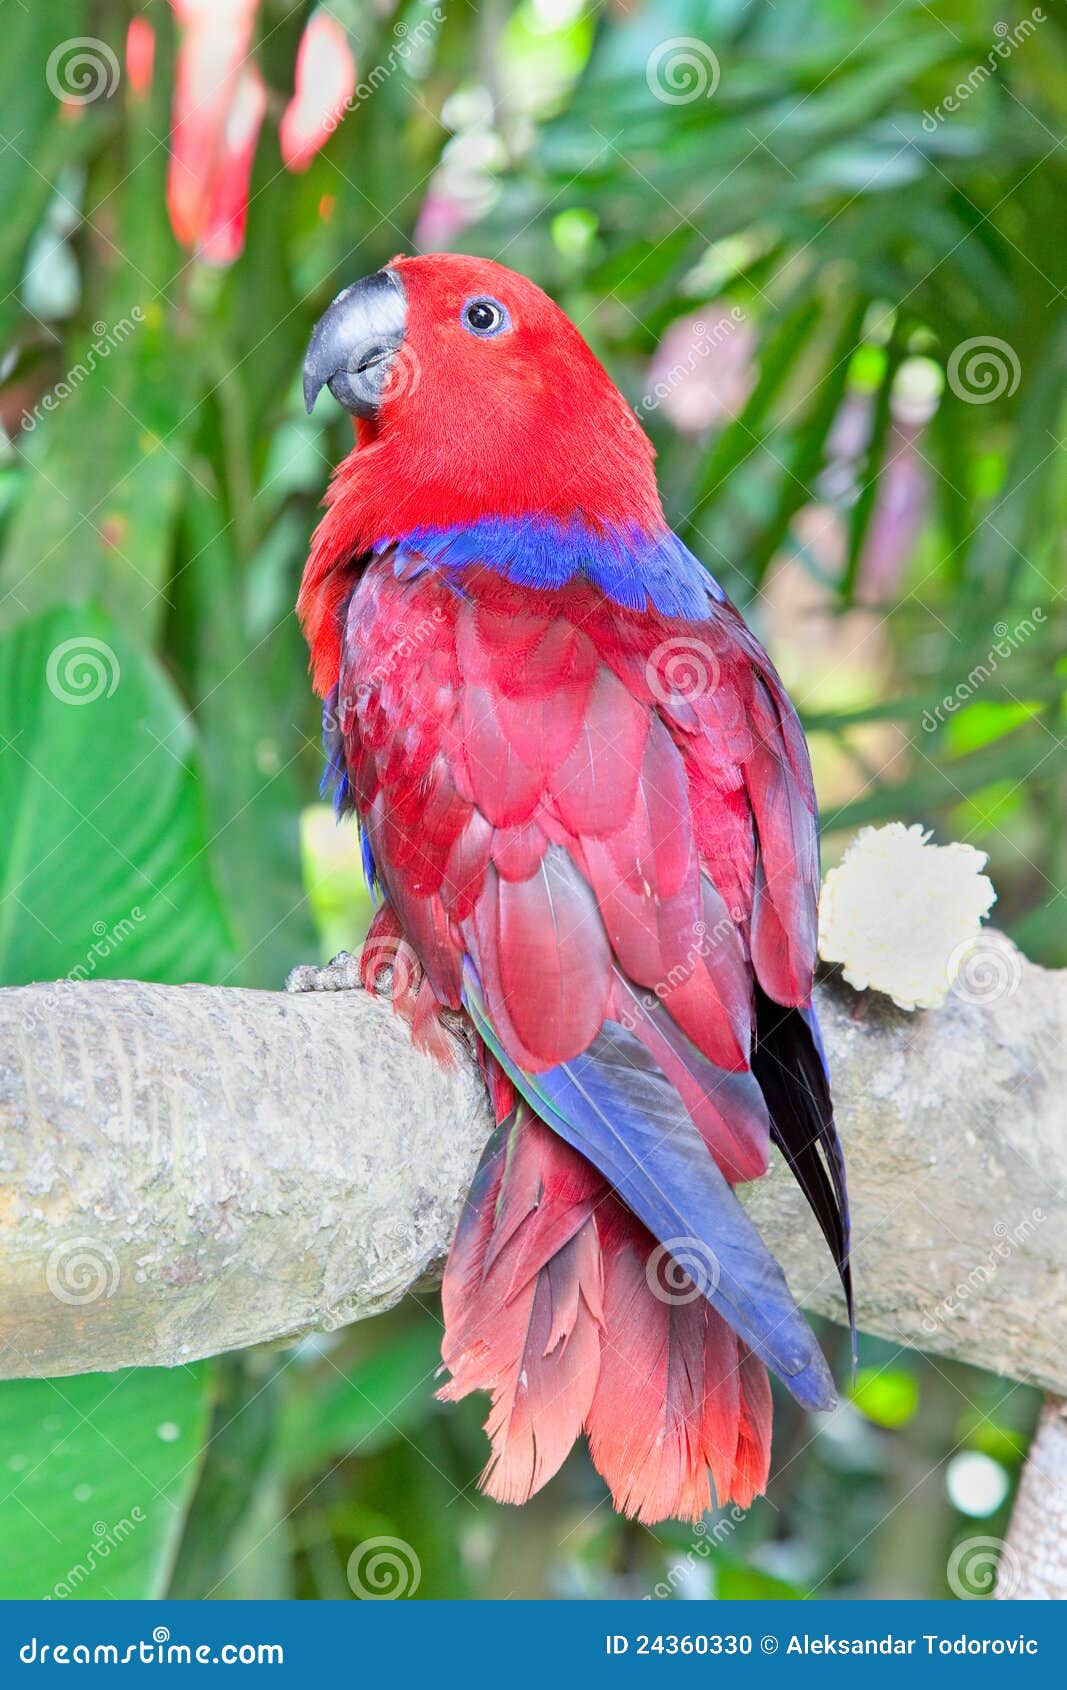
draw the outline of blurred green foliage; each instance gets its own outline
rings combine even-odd
[[[542,281],[580,324],[654,435],[668,515],[762,632],[794,690],[812,738],[830,853],[862,821],[914,819],[989,851],[1000,920],[1040,960],[1067,963],[1062,428],[1067,331],[1063,129],[1067,78],[1062,9],[1007,41],[1026,13],[984,0],[697,0],[586,8],[572,0],[452,4],[416,53],[396,61],[397,22],[412,32],[429,8],[337,0],[361,67],[391,66],[301,177],[281,171],[273,108],[254,165],[245,253],[221,273],[183,254],[168,227],[164,181],[175,41],[169,7],[153,0],[158,47],[152,92],[60,108],[44,75],[55,44],[89,32],[120,54],[131,7],[120,0],[2,0],[6,50],[0,61],[0,413],[9,443],[0,462],[1,977],[6,984],[67,973],[278,986],[291,964],[357,939],[367,916],[351,837],[326,838],[316,802],[319,733],[292,606],[318,499],[349,438],[336,410],[304,417],[297,378],[311,324],[338,288],[410,245],[417,216]],[[44,1595],[136,1506],[147,1518],[73,1593],[348,1597],[347,1557],[377,1535],[404,1538],[422,1565],[418,1596],[942,1594],[952,1545],[973,1529],[945,1477],[956,1450],[976,1451],[1013,1478],[1031,1430],[1032,1392],[867,1340],[852,1401],[820,1425],[781,1404],[771,1493],[745,1517],[649,1531],[614,1518],[582,1452],[523,1512],[485,1503],[472,1482],[485,1456],[477,1403],[444,1410],[432,1400],[439,1322],[434,1299],[415,1299],[378,1321],[279,1353],[251,1353],[198,1369],[0,1388],[5,1540],[35,1546],[4,1561],[2,1594]],[[278,108],[310,5],[263,0],[257,52]],[[733,388],[698,428],[678,428],[673,396],[729,363]],[[717,326],[704,352],[649,365],[692,316]],[[663,46],[687,38],[692,81],[671,82]],[[1003,1527],[1005,1500],[979,1530]]]

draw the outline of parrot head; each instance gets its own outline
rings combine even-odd
[[[324,385],[356,421],[357,451],[341,472],[364,483],[370,526],[402,533],[420,526],[464,525],[490,518],[534,516],[564,520],[579,513],[593,523],[663,525],[652,465],[653,450],[632,411],[573,323],[533,282],[493,261],[449,253],[403,257],[341,291],[315,327],[304,367],[304,393],[309,412]]]
[[[315,689],[327,695],[339,676],[340,624],[356,579],[367,558],[395,548],[397,569],[420,563],[451,570],[479,564],[531,589],[557,588],[574,579],[590,580],[618,605],[640,611],[648,604],[667,616],[706,616],[708,594],[722,591],[666,523],[656,485],[653,448],[632,411],[572,321],[538,286],[494,261],[453,254],[401,257],[340,293],[314,328],[304,366],[304,393],[309,412],[324,387],[354,418],[356,446],[336,469],[306,564],[297,609],[310,647]]]

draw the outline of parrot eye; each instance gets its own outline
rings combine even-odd
[[[480,297],[468,302],[463,309],[462,320],[465,327],[472,333],[481,338],[490,338],[510,326],[510,318],[505,306],[492,298]]]

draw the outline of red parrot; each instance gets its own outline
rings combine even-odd
[[[811,995],[815,959],[819,837],[809,761],[799,721],[767,656],[714,580],[665,522],[649,439],[575,326],[537,285],[490,260],[434,254],[402,258],[341,292],[314,329],[304,370],[309,411],[324,384],[355,419],[356,447],[334,474],[298,597],[340,812],[357,814],[367,875],[381,901],[361,961],[366,986],[404,943],[418,966],[394,971],[394,993],[420,1041],[444,1055],[441,1012],[464,1012],[476,1031],[499,1125],[484,1155],[452,1247],[443,1285],[445,1398],[489,1391],[487,1492],[501,1501],[524,1502],[557,1471],[582,1430],[617,1508],[646,1521],[700,1518],[714,1494],[745,1506],[766,1487],[770,1450],[770,1368],[806,1409],[834,1406],[831,1373],[776,1264],[732,1189],[765,1173],[772,1140],[790,1163],[831,1248],[851,1306],[846,1179]]]

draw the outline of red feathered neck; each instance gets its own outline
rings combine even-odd
[[[351,591],[362,554],[385,539],[402,539],[419,529],[464,529],[487,519],[582,521],[594,532],[623,528],[657,534],[665,525],[653,468],[653,449],[634,414],[574,325],[546,294],[527,279],[491,261],[456,255],[429,255],[392,261],[407,297],[407,330],[379,420],[358,426],[356,447],[335,472],[303,577],[298,609],[309,645],[316,690],[324,695],[336,682],[339,658],[338,614]],[[479,341],[462,326],[464,306],[482,295],[503,303],[510,319],[506,334]]]

